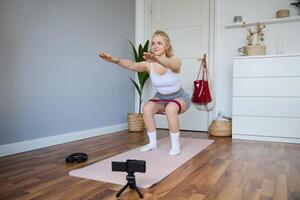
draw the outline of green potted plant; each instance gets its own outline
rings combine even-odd
[[[143,100],[143,92],[144,86],[149,77],[149,73],[147,72],[137,72],[138,81],[136,81],[132,78],[130,76],[130,79],[138,93],[139,97],[139,112],[137,113],[128,113],[128,130],[131,132],[142,131],[144,130],[144,126],[143,115],[141,112],[141,107]],[[132,48],[134,55],[135,61],[138,62],[144,61],[143,54],[144,52],[148,52],[149,44],[149,40],[147,40],[143,47],[141,44],[138,47],[138,52],[132,42],[130,40],[129,42]]]
[[[298,7],[298,15],[300,15],[300,0],[296,0],[298,1],[290,4],[290,5],[295,6],[297,9]]]
[[[300,0],[296,0],[298,1],[290,4],[290,5],[297,6],[295,7],[300,7]]]

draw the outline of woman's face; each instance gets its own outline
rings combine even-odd
[[[162,36],[158,35],[157,35],[152,38],[151,48],[151,52],[155,54],[157,56],[165,55],[166,53],[166,45],[165,41]]]

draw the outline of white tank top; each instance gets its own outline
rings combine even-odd
[[[172,70],[168,69],[167,70],[163,75],[160,75],[156,73],[152,70],[154,64],[150,63],[150,78],[154,87],[156,90],[158,92],[162,94],[169,94],[177,92],[181,87],[180,79],[179,78],[179,74],[173,72]]]

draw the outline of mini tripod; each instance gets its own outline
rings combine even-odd
[[[136,185],[135,175],[132,173],[128,173],[127,177],[126,175],[127,183],[127,184],[123,186],[120,190],[116,195],[116,197],[119,197],[124,190],[129,186],[130,189],[135,189],[139,195],[140,198],[143,198],[143,195]]]

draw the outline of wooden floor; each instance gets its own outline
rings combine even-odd
[[[171,200],[175,199],[206,200],[271,200],[300,199],[300,145],[294,144],[275,143],[240,140],[231,140],[231,138],[212,138],[215,142],[160,182],[149,189],[142,190],[146,199],[158,199]],[[119,132],[114,134],[107,135],[24,153],[0,158],[0,200],[24,200],[28,199],[35,200],[52,199],[75,200],[91,199],[89,200],[116,199],[114,195],[123,186],[68,176],[68,171],[88,165],[103,159],[139,146],[147,142],[146,136],[140,133]],[[88,153],[89,159],[85,164],[64,164],[65,155],[78,151]],[[208,138],[207,133],[191,132],[183,132],[182,137],[203,138]],[[138,199],[137,192],[126,189],[120,199]],[[164,130],[159,130],[159,137],[165,137],[169,134]]]

